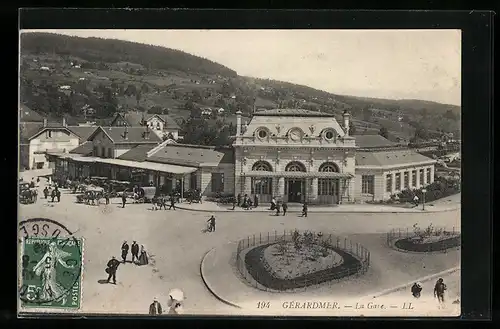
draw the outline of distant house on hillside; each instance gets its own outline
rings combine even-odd
[[[40,66],[40,71],[50,71],[50,68],[46,66],[42,66],[41,68]]]
[[[171,134],[176,141],[179,137],[179,133],[180,127],[173,118],[168,115],[152,114],[133,112],[128,113],[117,113],[110,123],[110,127],[111,126],[125,127],[123,126],[133,127],[148,126],[158,137],[163,138],[163,136]]]

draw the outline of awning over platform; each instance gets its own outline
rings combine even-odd
[[[143,161],[145,162],[139,162],[117,159],[113,159],[99,158],[98,162],[108,164],[127,167],[155,171],[159,172],[175,174],[180,175],[188,174],[196,171],[198,168],[167,164],[158,163]]]
[[[61,153],[50,153],[49,155],[57,156],[62,159],[72,160],[76,162],[93,163],[105,164],[133,168],[141,169],[159,172],[172,174],[179,175],[183,175],[195,172],[198,168],[183,166],[150,162],[145,161],[141,162],[107,158],[103,158],[88,156],[82,156],[77,154]]]
[[[349,179],[354,177],[353,175],[348,173],[328,172],[310,172],[288,171],[282,172],[260,171],[250,171],[242,174],[243,176],[252,177],[273,177],[296,178],[340,178]]]

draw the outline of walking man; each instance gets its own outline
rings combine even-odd
[[[139,247],[135,240],[133,243],[131,247],[132,261],[134,264],[134,260],[138,260],[139,258]]]
[[[237,206],[240,207],[241,203],[241,197],[242,199],[241,193],[238,193],[237,198]]]
[[[308,213],[308,207],[307,202],[304,202],[303,205],[302,212],[302,216],[300,217],[307,217]]]
[[[123,264],[124,262],[125,264],[129,249],[129,244],[128,246],[127,241],[124,241],[121,248],[121,256],[123,260]]]
[[[209,232],[215,232],[215,227],[216,223],[215,216],[214,218],[213,214],[207,222],[209,223]]]
[[[276,205],[276,216],[279,216],[280,214],[280,212],[281,204],[279,200]]]
[[[174,194],[171,194],[170,199],[170,204],[169,209],[170,211],[173,207],[173,210],[176,210],[175,205],[175,198]]]
[[[439,305],[440,308],[444,303],[444,294],[447,289],[446,284],[445,285],[442,278],[439,278],[435,285],[434,290],[434,297],[437,297]]]
[[[153,302],[154,303],[150,304],[149,311],[149,315],[154,315],[152,316],[161,315],[163,311],[161,305],[158,301],[156,297],[155,297]]]
[[[125,190],[122,194],[122,208],[125,208],[125,205],[127,200]]]
[[[106,205],[109,205],[110,201],[109,194],[109,192],[105,192],[104,196],[105,196]]]
[[[411,289],[411,290],[413,297],[418,298],[420,298],[422,289],[421,284],[419,282],[415,282]]]
[[[113,280],[113,284],[116,284],[116,275],[117,269],[120,264],[118,260],[113,256],[111,260],[107,263],[106,273],[108,273],[107,283],[109,283],[112,278]]]
[[[61,193],[59,189],[56,187],[55,191],[56,193],[57,202],[60,202]]]
[[[415,195],[413,199],[413,201],[416,208],[419,204],[419,199],[417,195]]]
[[[254,205],[253,203],[254,208],[257,208],[258,206],[259,199],[257,194],[255,194],[254,197]]]
[[[283,214],[283,216],[285,216],[288,208],[288,206],[286,202],[284,202],[282,206]]]

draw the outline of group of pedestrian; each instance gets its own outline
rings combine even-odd
[[[445,299],[444,298],[445,292],[447,289],[446,283],[445,285],[443,278],[439,278],[435,284],[434,289],[434,298],[437,298],[438,302],[440,306],[444,304]],[[420,282],[417,282],[412,285],[411,290],[412,296],[416,298],[420,298],[421,296],[422,290],[422,286]]]
[[[270,209],[268,210],[274,210],[276,211],[275,215],[278,216],[282,213],[284,217],[285,216],[288,210],[288,205],[286,202],[278,201],[274,198],[271,201]],[[301,217],[307,217],[308,215],[308,206],[307,202],[304,202],[302,208],[302,212]]]
[[[147,253],[143,245],[139,246],[135,240],[130,247],[127,242],[128,241],[124,241],[121,247],[121,254],[122,262],[118,261],[114,256],[108,261],[107,266],[105,271],[108,275],[107,282],[108,284],[112,280],[114,285],[116,282],[116,275],[118,267],[121,263],[125,264],[127,261],[127,257],[130,249],[132,257],[131,262],[135,264],[141,266],[149,264]]]
[[[167,301],[168,310],[167,314],[172,315],[179,314],[183,314],[183,303],[185,299],[184,292],[179,289],[173,289],[169,292],[168,303]],[[149,307],[149,315],[154,316],[163,315],[163,310],[162,306],[157,297],[155,297],[153,301]]]
[[[258,195],[254,195],[253,199],[247,194],[246,193],[243,197],[240,192],[234,200],[233,198],[233,208],[232,208],[234,211],[236,206],[240,207],[246,210],[250,210],[250,209],[258,207],[259,203],[259,200]]]

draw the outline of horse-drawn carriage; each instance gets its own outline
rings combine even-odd
[[[126,198],[130,198],[133,199],[133,203],[145,203],[152,202],[155,197],[157,192],[156,187],[137,187],[137,186],[132,189],[127,189],[117,195],[121,196],[125,193]]]
[[[101,187],[93,186],[89,186],[84,193],[80,194],[76,196],[77,200],[77,203],[82,203],[94,205],[99,205],[100,200],[105,197],[104,196],[104,189]]]
[[[30,188],[30,184],[25,182],[21,182],[19,185],[19,197],[20,203],[24,204],[28,204],[35,203],[37,200],[38,192],[36,188]]]

